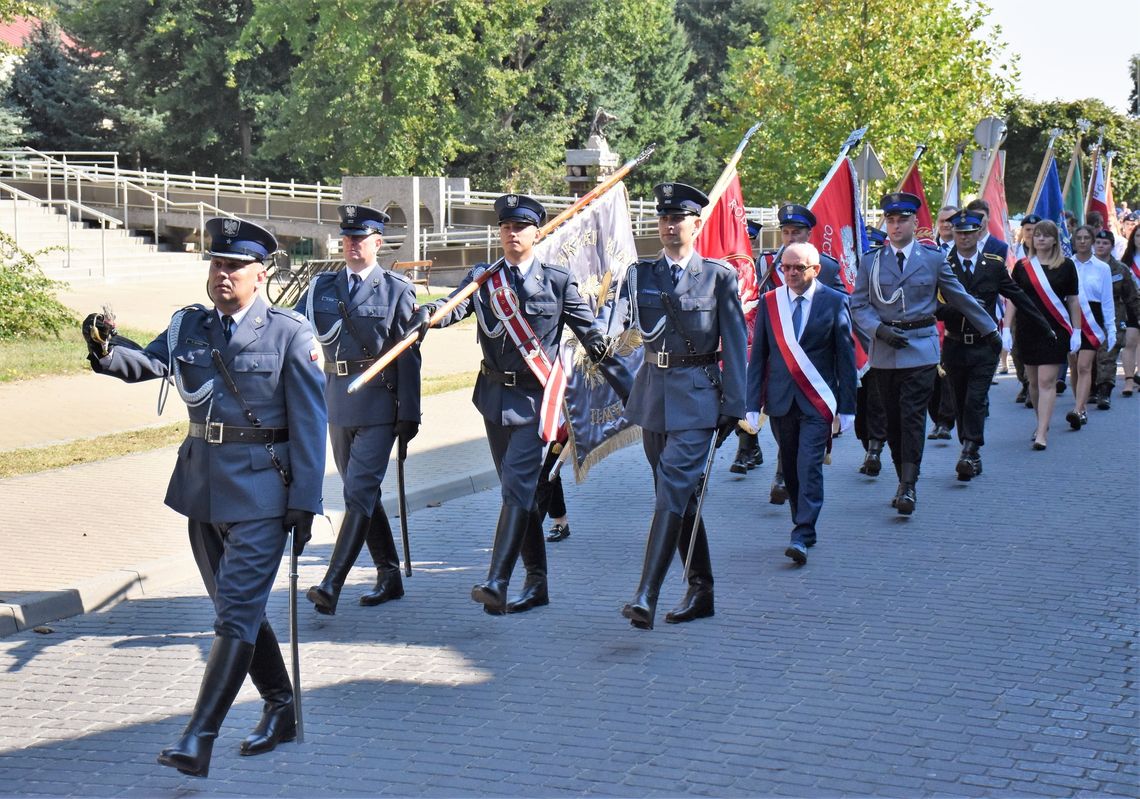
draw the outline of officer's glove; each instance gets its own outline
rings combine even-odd
[[[898,349],[902,349],[909,346],[909,342],[904,332],[900,329],[880,324],[875,333],[876,338],[880,339],[893,348]]]
[[[82,332],[90,353],[96,359],[100,359],[109,355],[113,345],[111,340],[116,333],[114,318],[105,313],[92,313],[85,318],[82,324]]]
[[[990,346],[1000,348],[1002,343],[1002,338],[1000,332],[996,329],[981,337],[981,341]]]
[[[299,556],[303,553],[304,547],[312,539],[312,527],[314,515],[311,511],[288,509],[283,519],[283,528],[287,533],[290,529],[294,529],[293,548],[293,553]]]
[[[735,430],[740,419],[736,417],[721,413],[718,417],[716,428],[717,432],[716,447],[719,448],[733,431]]]
[[[1001,332],[1001,336],[1002,348],[1007,351],[1012,351],[1012,336],[1009,328],[1004,328]]]
[[[430,327],[430,319],[436,310],[436,306],[432,303],[427,303],[418,307],[414,313],[409,324],[409,332],[418,331],[417,345],[423,341]]]
[[[607,356],[611,342],[609,337],[601,334],[593,335],[584,345],[591,361],[596,364],[601,362]]]
[[[402,452],[406,451],[407,444],[417,435],[420,427],[420,423],[412,420],[397,420],[393,429],[399,442]]]
[[[1082,337],[1080,328],[1075,328],[1070,336],[1069,349],[1070,353],[1075,353],[1080,350]]]

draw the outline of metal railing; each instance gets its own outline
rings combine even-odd
[[[13,230],[12,237],[16,247],[21,247],[20,238],[20,217],[18,200],[24,200],[38,207],[62,207],[67,212],[65,248],[65,268],[70,268],[73,250],[72,243],[72,227],[71,212],[76,211],[77,221],[89,218],[99,222],[101,231],[100,242],[100,256],[101,272],[104,277],[107,273],[106,250],[106,232],[108,225],[115,228],[121,227],[122,223],[113,217],[70,200],[59,200],[47,201],[0,182],[0,192],[12,196],[13,220]]]

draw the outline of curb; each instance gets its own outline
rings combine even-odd
[[[72,588],[28,593],[17,602],[0,602],[0,638],[28,630],[42,624],[92,612],[107,610],[126,600],[142,597],[199,576],[192,554],[181,555],[148,562],[133,569],[122,569],[86,580]],[[491,468],[472,473],[456,475],[411,490],[406,494],[409,513],[495,487],[499,484],[497,473]],[[339,526],[344,510],[325,510],[333,526],[329,533],[314,531],[314,543],[331,543],[334,539],[331,530]],[[393,496],[384,496],[383,505],[391,518],[398,517],[398,501],[393,491]]]

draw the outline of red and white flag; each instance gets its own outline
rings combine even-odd
[[[752,255],[752,244],[748,235],[746,215],[739,176],[735,174],[701,229],[695,246],[702,256],[726,261],[737,270],[739,297],[743,307],[748,334],[748,343],[751,344],[759,299],[759,288],[757,282],[756,265]]]
[[[1122,234],[1116,217],[1114,201],[1112,195],[1110,180],[1107,176],[1104,166],[1105,158],[1096,158],[1096,164],[1088,206],[1088,212],[1099,212],[1104,220],[1104,227],[1113,233],[1119,243],[1122,239]]]

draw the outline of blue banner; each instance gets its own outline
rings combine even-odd
[[[1032,212],[1043,219],[1047,219],[1056,223],[1059,229],[1061,246],[1066,257],[1072,255],[1071,239],[1064,215],[1064,203],[1056,158],[1051,155],[1049,165],[1039,194]]]

